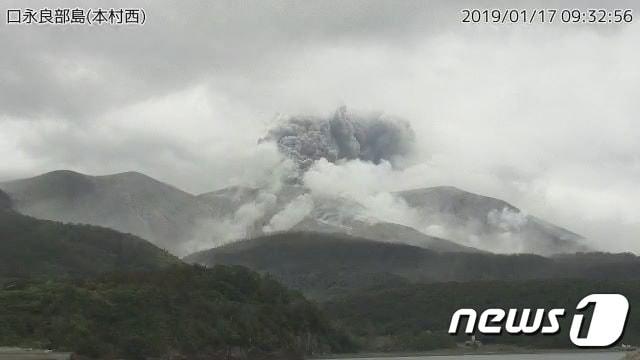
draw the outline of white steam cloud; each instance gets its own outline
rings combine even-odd
[[[268,224],[263,229],[265,233],[280,231],[285,231],[290,229],[300,222],[311,213],[314,207],[314,202],[312,196],[309,194],[303,194],[298,197],[285,206],[284,209],[273,216]]]

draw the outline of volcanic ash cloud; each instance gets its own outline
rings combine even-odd
[[[302,173],[310,168],[314,162],[323,158],[330,162],[335,163],[341,160],[351,160],[356,159],[378,164],[382,161],[389,161],[392,165],[400,158],[410,153],[414,145],[415,135],[408,122],[384,116],[361,116],[350,114],[344,106],[338,109],[332,117],[326,118],[307,116],[295,116],[289,117],[267,132],[269,133],[260,142],[275,142],[281,152],[294,161]]]

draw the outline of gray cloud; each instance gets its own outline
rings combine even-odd
[[[346,158],[339,164],[316,162],[319,168],[308,175],[322,187],[368,194],[433,185],[450,185],[508,200],[524,210],[584,235],[606,249],[639,251],[640,204],[640,128],[637,123],[639,87],[638,21],[630,25],[461,25],[458,12],[465,7],[635,8],[635,1],[459,2],[437,1],[227,1],[207,2],[131,1],[109,2],[108,6],[144,7],[150,18],[144,27],[0,26],[0,152],[4,155],[0,170],[2,180],[63,168],[96,174],[137,170],[197,193],[229,185],[259,182],[274,175],[283,160],[272,145],[255,143],[269,129],[277,128],[285,114],[309,114],[312,118],[329,119],[325,114],[339,104],[348,104],[355,114],[377,111],[397,115],[408,122],[415,136],[415,150],[408,154],[410,166],[397,167],[348,159],[352,157],[375,161],[386,158],[389,152],[356,154],[349,126],[337,154]],[[4,1],[0,14],[7,8],[52,6],[49,1]],[[97,1],[86,1],[82,7],[107,6]],[[78,6],[76,1],[59,1],[56,6]]]
[[[0,39],[3,53],[13,55],[0,58],[0,113],[31,118],[47,116],[62,117],[68,120],[91,121],[94,114],[186,88],[195,82],[214,77],[216,82],[234,82],[236,77],[269,77],[273,75],[263,71],[272,64],[279,62],[283,54],[291,54],[305,48],[336,41],[350,42],[360,39],[395,38],[394,33],[410,34],[413,26],[426,23],[419,21],[418,14],[428,14],[427,7],[416,2],[399,5],[393,5],[385,1],[372,2],[356,1],[346,3],[335,1],[303,4],[287,1],[249,1],[241,4],[230,0],[187,4],[155,1],[111,1],[108,7],[143,7],[149,12],[149,22],[142,27],[38,26],[8,26],[3,21]],[[28,2],[10,1],[4,3],[2,15],[5,8],[43,8],[51,5],[49,1],[36,0]],[[83,8],[106,7],[102,1],[87,1],[82,3]],[[56,6],[77,7],[76,1],[59,1]],[[392,7],[398,16],[388,16]],[[415,20],[407,22],[407,16]],[[364,7],[368,13],[363,16]]]
[[[414,145],[415,135],[408,122],[383,116],[360,116],[348,113],[346,107],[342,106],[329,118],[320,118],[304,116],[295,116],[285,119],[275,127],[269,130],[268,134],[261,141],[274,141],[282,153],[288,157],[292,158],[301,170],[307,170],[316,160],[325,159],[331,162],[356,159],[370,162],[377,164],[384,160],[392,162],[398,158],[409,154]]]
[[[384,45],[399,50],[417,46],[428,37],[460,30],[459,15],[460,8],[490,6],[516,7],[514,1],[455,2],[413,0],[398,2],[383,0],[334,0],[306,3],[284,0],[234,2],[230,0],[184,4],[166,1],[109,1],[108,7],[143,7],[149,12],[149,22],[142,27],[36,26],[8,26],[3,22],[0,37],[3,53],[13,55],[0,58],[0,113],[29,118],[52,116],[91,122],[93,114],[183,89],[203,80],[211,80],[230,89],[237,87],[245,96],[252,91],[245,88],[243,80],[274,81],[284,76],[275,69],[282,61],[320,47],[357,47],[364,44]],[[11,0],[4,3],[4,8],[40,8],[52,5],[43,0],[21,1]],[[582,7],[612,5],[604,1],[574,2]],[[106,7],[104,1],[83,1],[82,8]],[[616,28],[590,27],[582,31],[616,32]],[[77,7],[76,1],[58,1],[55,6]],[[550,7],[568,6],[567,2],[547,2]],[[520,6],[530,7],[535,3],[523,1]],[[620,1],[617,6],[633,4]],[[563,31],[577,31],[566,27]]]

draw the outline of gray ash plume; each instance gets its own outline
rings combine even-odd
[[[306,170],[316,161],[323,158],[334,163],[340,160],[359,159],[377,164],[383,161],[388,161],[393,165],[398,158],[407,155],[413,147],[415,135],[409,123],[405,121],[384,116],[360,116],[348,113],[346,107],[341,106],[331,118],[323,118],[308,116],[291,116],[270,130],[266,136],[259,141],[271,141],[276,142],[280,151],[294,161],[302,172]]]

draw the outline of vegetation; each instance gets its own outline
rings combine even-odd
[[[95,226],[66,224],[36,219],[16,213],[10,209],[10,201],[0,193],[0,224],[0,345],[73,351],[92,358],[118,358],[134,359],[171,354],[181,354],[190,358],[199,357],[233,359],[273,357],[280,359],[297,358],[306,353],[354,351],[349,338],[334,330],[315,305],[306,301],[302,295],[288,290],[275,281],[239,267],[217,267],[208,270],[197,266],[189,266],[146,241],[134,236]]]
[[[205,265],[226,264],[242,265],[257,271],[271,274],[286,285],[302,291],[307,295],[319,299],[325,299],[359,289],[365,289],[375,286],[393,286],[404,283],[421,282],[508,280],[515,281],[538,279],[568,279],[577,278],[597,280],[640,280],[640,258],[631,254],[581,253],[550,258],[530,254],[510,255],[499,255],[487,253],[441,253],[404,244],[379,242],[337,234],[305,233],[280,233],[232,244],[189,256],[184,260]]]
[[[0,290],[0,344],[73,351],[92,357],[138,359],[169,354],[180,354],[190,357],[225,358],[230,354],[269,354],[278,353],[277,358],[296,357],[305,353],[336,352],[353,350],[347,337],[334,330],[316,307],[299,294],[288,290],[272,279],[261,276],[244,268],[220,266],[210,269],[194,266],[178,265],[164,270],[149,272],[118,273],[102,276],[94,280],[83,280],[35,283],[19,288]]]
[[[627,297],[631,305],[630,314],[637,313],[640,302],[640,281],[627,282],[613,281],[603,282],[560,280],[504,282],[499,281],[460,283],[444,283],[401,285],[394,288],[381,288],[358,292],[348,296],[334,299],[324,304],[323,308],[330,316],[338,321],[342,329],[352,334],[362,348],[371,351],[419,351],[433,348],[450,347],[469,338],[461,332],[457,338],[446,334],[454,311],[463,308],[474,308],[479,313],[488,308],[546,309],[565,308],[568,312],[561,320],[561,333],[555,336],[523,335],[478,336],[484,344],[492,343],[509,344],[534,348],[556,348],[571,347],[569,331],[575,308],[580,299],[592,293],[621,293]],[[640,344],[640,321],[630,316],[623,342],[629,344]]]
[[[0,345],[75,351],[88,357],[138,359],[168,355],[213,359],[296,359],[308,354],[366,351],[420,351],[452,347],[467,337],[446,334],[451,315],[459,308],[559,308],[573,309],[582,296],[596,292],[621,292],[629,298],[632,308],[640,301],[640,260],[632,254],[575,254],[548,258],[531,255],[498,255],[483,253],[440,253],[403,244],[383,243],[336,234],[286,233],[248,240],[190,256],[185,260],[210,266],[187,265],[141,238],[94,226],[65,224],[26,217],[10,210],[11,201],[0,192]],[[516,336],[480,337],[483,342],[536,347],[567,347],[571,310],[561,322],[563,333],[557,336]],[[624,342],[640,344],[640,324],[630,320]],[[320,309],[297,292],[286,289],[274,279],[325,302]],[[243,265],[266,275],[260,275],[238,265]]]
[[[146,241],[129,234],[123,234],[109,229],[85,225],[73,225],[31,218],[9,210],[0,210],[0,285],[17,279],[50,278],[89,276],[116,270],[127,271],[160,269],[169,265],[180,263],[178,259]]]
[[[12,202],[10,198],[7,194],[0,190],[0,210],[4,210],[11,209],[12,205]]]

